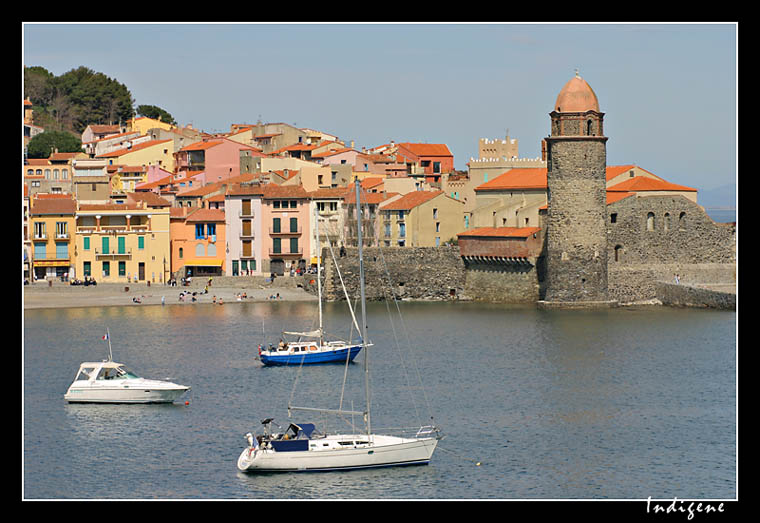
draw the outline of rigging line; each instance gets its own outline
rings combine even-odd
[[[420,415],[414,395],[411,391],[412,389],[406,364],[404,360],[396,330],[389,304],[388,293],[385,286],[383,286],[383,290],[385,297],[385,302],[395,342],[396,349],[399,355],[399,359],[403,370],[410,396],[417,420],[420,421]],[[391,290],[394,302],[396,301],[395,294],[392,289],[392,282],[389,275],[383,254],[380,248],[381,259],[385,268],[386,275],[388,276],[388,284],[387,288]]]
[[[425,403],[432,420],[432,409],[420,374],[419,367],[416,363],[416,359],[412,358],[412,362],[416,374],[419,381]],[[394,297],[394,302],[396,306],[403,331],[407,339],[407,346],[411,348],[411,341],[409,338],[408,331],[404,319],[397,301],[395,297],[395,291],[393,291],[392,286],[389,285]],[[388,279],[391,281],[390,275],[387,268],[382,248],[379,249],[379,250]]]
[[[343,281],[342,276],[331,244],[328,240],[327,244],[331,254],[332,259],[340,280],[353,321],[351,328],[351,334],[348,340],[352,340],[353,332],[353,326],[356,325],[357,330],[360,334],[361,332],[358,327],[349,296]],[[347,359],[346,364],[344,367],[344,374],[339,403],[339,409],[342,408],[348,374],[348,358],[350,350],[347,353]],[[321,278],[321,274],[317,274],[318,278]]]

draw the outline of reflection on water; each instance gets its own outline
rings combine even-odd
[[[370,304],[368,313],[371,341],[373,427],[409,427],[432,420],[446,433],[429,466],[345,472],[253,475],[240,473],[234,465],[248,431],[262,431],[260,421],[268,416],[286,425],[288,404],[336,408],[341,400],[342,366],[265,368],[256,359],[257,344],[276,342],[282,330],[310,330],[317,320],[313,303],[271,303],[214,304],[26,310],[24,320],[24,496],[30,498],[179,499],[183,498],[332,499],[389,499],[658,498],[733,498],[736,494],[736,397],[735,392],[736,328],[734,312],[661,308],[623,309],[604,311],[540,311],[531,307],[441,303],[403,303],[404,321],[389,321],[384,304]],[[191,385],[191,391],[174,405],[68,405],[62,398],[82,361],[107,357],[107,344],[100,339],[108,328],[111,334],[114,356],[141,375]],[[345,408],[358,409],[363,405],[363,356],[347,369],[348,382],[342,397]],[[341,335],[351,335],[345,304],[330,304],[324,309],[327,329]]]

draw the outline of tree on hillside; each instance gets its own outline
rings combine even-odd
[[[139,115],[158,120],[160,119],[163,122],[168,123],[172,125],[177,125],[176,122],[170,113],[159,107],[152,105],[140,105],[136,107],[136,113]]]
[[[82,147],[81,140],[70,132],[62,131],[46,131],[33,137],[29,142],[27,148],[27,154],[28,158],[48,158],[52,152],[56,149],[60,152],[82,152]]]
[[[97,73],[85,67],[81,66],[55,78],[52,83],[56,89],[67,97],[75,110],[75,115],[73,126],[74,132],[81,132],[90,124],[112,124],[127,120],[134,115],[133,107],[134,101],[128,89],[122,84],[101,73]]]

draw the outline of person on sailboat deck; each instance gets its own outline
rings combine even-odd
[[[280,339],[278,346],[278,350],[281,351],[283,351],[287,349],[287,344],[282,341],[284,340]]]

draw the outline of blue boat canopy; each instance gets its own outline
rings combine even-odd
[[[287,430],[292,430],[296,437],[297,438],[311,438],[312,434],[316,431],[315,425],[311,423],[307,423],[295,424],[291,423]]]

